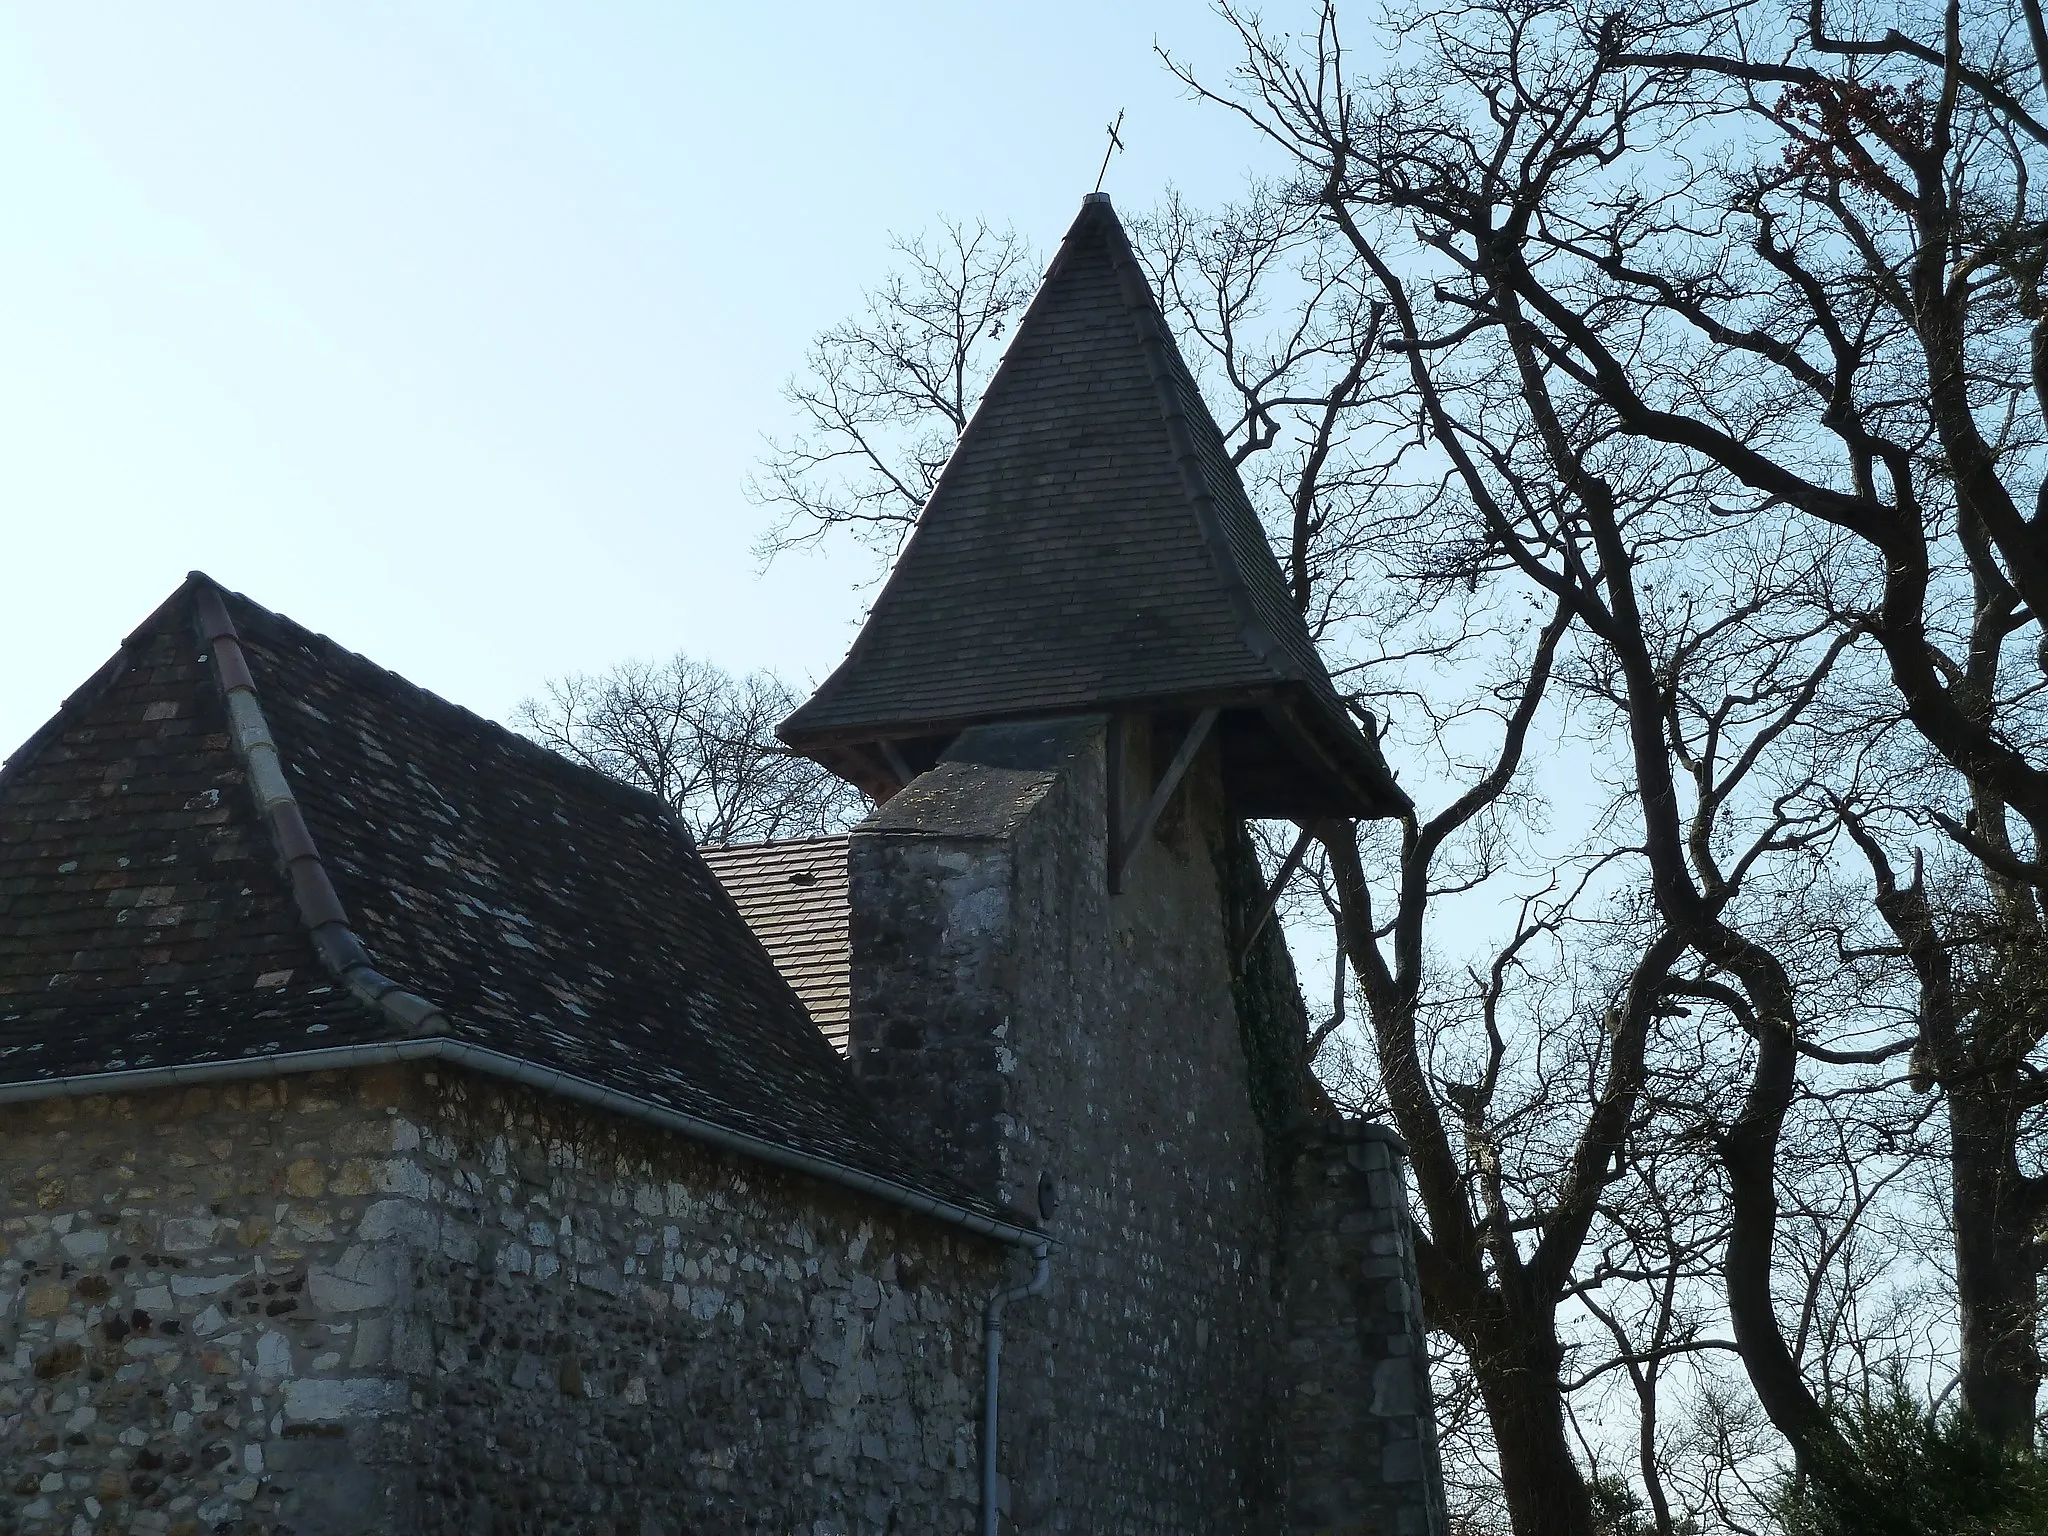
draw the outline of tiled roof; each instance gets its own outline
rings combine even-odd
[[[272,1056],[428,1034],[569,1078],[726,1134],[969,1207],[980,1202],[920,1164],[883,1129],[685,833],[656,798],[615,784],[460,709],[273,613],[193,577],[0,773],[0,1089],[54,1079]],[[284,774],[269,789],[251,741],[251,720],[274,741]],[[231,715],[223,699],[243,661],[261,712]],[[413,1028],[360,998],[393,986],[416,1006]],[[226,605],[219,629],[203,623],[209,601]],[[287,880],[279,865],[311,833]],[[345,987],[331,966],[363,965]]]
[[[337,1041],[376,1035],[378,1024],[337,986],[317,960],[266,832],[249,804],[221,699],[182,594],[138,631],[125,648],[0,772],[0,1080],[127,1068],[197,1051],[239,1056],[322,1036]]]
[[[842,1055],[846,1052],[850,1009],[850,941],[847,839],[843,836],[704,847],[703,856],[820,1031]]]
[[[1386,811],[1399,797],[1376,751],[1346,716],[1203,401],[1106,197],[1085,202],[845,662],[780,729],[785,741],[856,777],[867,744],[939,738],[970,723],[1124,707],[1241,706],[1233,728],[1266,733],[1235,756],[1273,782],[1246,786],[1251,799],[1300,802],[1302,810]]]

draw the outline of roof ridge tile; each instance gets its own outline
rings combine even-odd
[[[448,1020],[437,1006],[378,971],[353,929],[288,782],[235,625],[216,583],[196,573],[189,581],[193,591],[195,624],[208,649],[228,708],[234,747],[244,764],[260,816],[287,871],[293,900],[323,964],[358,1000],[415,1038],[448,1034]]]

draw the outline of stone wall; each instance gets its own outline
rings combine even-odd
[[[847,1193],[446,1068],[393,1068],[0,1110],[0,1531],[591,1532],[956,1532],[971,1529],[975,1489],[979,1302],[1015,1265],[1010,1251]]]
[[[1286,1530],[1296,1536],[1444,1536],[1445,1520],[1431,1400],[1425,1336],[1398,1140],[1384,1128],[1353,1121],[1331,1121],[1300,1136],[1288,1199],[1285,1317],[1289,1388],[1284,1415],[1288,1485]]]
[[[1235,1012],[1214,851],[1225,828],[1214,759],[1205,751],[1114,897],[1108,891],[1104,720],[977,728],[852,835],[853,999],[851,1063],[905,1127],[922,1125],[936,1154],[1024,1212],[1035,1214],[1041,1181],[1058,1188],[1051,1283],[1044,1297],[1013,1307],[1006,1324],[1002,1458],[1007,1530],[1256,1533],[1274,1529],[1279,1494],[1276,1449],[1276,1215]],[[1151,787],[1145,742],[1133,736],[1124,804],[1141,805]]]

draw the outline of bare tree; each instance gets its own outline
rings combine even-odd
[[[1965,1403],[1994,1435],[2028,1442],[2038,1381],[2038,1228],[2048,1190],[2030,1162],[2045,1080],[2038,1069],[2041,836],[2048,823],[2035,652],[2048,592],[2048,483],[2043,477],[2048,238],[2037,193],[2048,135],[2037,108],[2048,70],[2038,9],[2025,4],[1903,12],[1872,28],[1753,5],[1608,9],[1519,0],[1392,16],[1398,64],[1355,81],[1330,8],[1297,40],[1231,12],[1246,53],[1238,81],[1212,95],[1296,159],[1298,200],[1316,206],[1369,271],[1397,318],[1419,434],[1484,516],[1490,548],[1569,600],[1616,660],[1645,781],[1656,779],[1657,733],[1683,762],[1698,750],[1676,740],[1667,658],[1635,642],[1651,626],[1613,584],[1645,546],[1617,513],[1617,468],[1652,466],[1728,536],[1775,524],[1817,551],[1802,594],[1840,642],[1880,657],[1892,701],[1865,712],[1869,730],[1902,720],[1942,767],[1921,803],[1834,801],[1835,818],[1869,862],[1872,903],[1918,983],[1914,1037],[1845,1050],[1817,1040],[1788,967],[1729,924],[1715,891],[1717,851],[1684,833],[1660,786],[1643,797],[1654,902],[1681,941],[1729,983],[1717,1005],[1756,1045],[1741,1111],[1715,1135],[1732,1210],[1722,1280],[1749,1379],[1775,1425],[1802,1451],[1832,1434],[1774,1294],[1785,1128],[1801,1093],[1800,1060],[1876,1066],[1914,1047],[1918,1081],[1945,1090]],[[1969,856],[1937,894],[1920,878],[1930,833]],[[1841,743],[1804,792],[1824,797],[1854,769]],[[1564,506],[1517,483],[1537,464],[1556,475]],[[1977,981],[1967,1002],[1957,994],[1958,945]]]
[[[786,684],[767,671],[736,677],[704,661],[680,655],[665,663],[628,662],[598,676],[574,675],[548,683],[543,697],[523,701],[515,715],[515,726],[542,745],[613,778],[654,792],[675,809],[700,842],[718,843],[809,836],[842,829],[863,814],[864,802],[858,792],[816,764],[788,752],[774,736],[774,728],[799,702]]]
[[[759,546],[767,556],[844,529],[884,555],[892,555],[907,535],[1001,355],[1004,335],[1033,293],[1038,267],[1028,244],[1012,231],[992,229],[986,222],[942,222],[939,235],[892,239],[900,263],[879,286],[865,293],[861,314],[816,336],[801,371],[784,388],[800,422],[793,436],[773,441],[749,495],[775,515]]]
[[[1778,549],[1752,581],[1690,553],[1719,532],[1696,477],[1670,458],[1616,456],[1536,351],[1495,327],[1483,362],[1458,346],[1482,328],[1425,289],[1426,315],[1375,246],[1345,230],[1344,251],[1320,255],[1312,292],[1347,291],[1349,313],[1373,318],[1366,352],[1341,374],[1369,428],[1383,421],[1390,390],[1370,349],[1382,337],[1407,364],[1399,383],[1420,426],[1416,473],[1442,477],[1442,487],[1399,504],[1382,455],[1336,562],[1404,593],[1407,614],[1381,612],[1377,636],[1324,624],[1325,646],[1365,645],[1333,663],[1365,695],[1400,661],[1396,690],[1426,722],[1423,744],[1467,776],[1437,812],[1405,817],[1395,848],[1358,826],[1322,828],[1337,922],[1363,991],[1383,1081],[1410,1149],[1429,1233],[1420,1255],[1433,1318],[1461,1341],[1492,1420],[1507,1499],[1518,1530],[1588,1531],[1595,1511],[1569,1438],[1561,1312],[1569,1297],[1592,1305],[1581,1265],[1612,1189],[1640,1156],[1645,1093],[1671,995],[1726,972],[1771,1003],[1744,1016],[1748,1080],[1725,1084],[1742,1113],[1716,1125],[1729,1093],[1700,1110],[1724,1152],[1722,1173],[1737,1213],[1720,1248],[1746,1353],[1766,1359],[1785,1415],[1824,1433],[1824,1417],[1774,1326],[1775,1149],[1796,1089],[1795,979],[1772,943],[1751,936],[1743,901],[1784,857],[1812,850],[1832,823],[1800,769],[1759,807],[1752,802],[1852,639],[1787,585],[1815,552]],[[1591,872],[1629,866],[1644,895],[1632,962],[1611,979],[1594,1048],[1511,1079],[1530,1042],[1499,1021],[1510,977],[1528,973],[1530,951],[1588,923],[1579,894],[1525,896],[1525,917],[1483,981],[1463,995],[1436,979],[1430,938],[1449,899],[1507,874],[1500,818],[1515,814],[1529,731],[1555,689],[1550,672],[1564,660],[1577,712],[1611,720],[1622,750],[1610,831],[1575,850]],[[1414,687],[1414,664],[1491,657],[1506,664],[1449,710]],[[1502,633],[1498,616],[1519,600],[1548,607],[1550,619],[1527,641]],[[1586,1103],[1582,1116],[1537,1128],[1531,1107],[1566,1095]],[[1476,1027],[1480,1047],[1466,1072],[1452,1071],[1444,1045]],[[1250,111],[1269,126],[1294,103],[1255,91]],[[1310,410],[1303,465],[1331,462]],[[1475,725],[1492,713],[1500,722],[1492,753],[1476,752]],[[1262,36],[1247,27],[1258,89]],[[1284,521],[1283,551],[1310,535]]]
[[[2032,1420],[2036,1183],[2023,1164],[2041,1079],[2030,955],[2040,881],[2031,801],[2039,680],[1998,666],[2036,613],[2017,577],[2025,540],[1952,488],[1981,442],[2013,473],[2036,462],[2040,433],[2012,317],[2040,313],[2024,169],[2038,139],[2016,104],[2037,85],[2001,60],[2020,23],[1972,30],[1991,62],[1969,62],[1954,7],[1923,43],[1892,32],[1854,43],[1750,5],[1627,17],[1541,0],[1391,16],[1383,70],[1354,85],[1332,13],[1291,40],[1238,15],[1245,67],[1216,97],[1296,158],[1299,177],[1213,216],[1170,204],[1138,237],[1339,683],[1380,715],[1417,807],[1394,828],[1321,826],[1319,867],[1370,1031],[1367,1049],[1411,1148],[1429,1235],[1423,1277],[1433,1319],[1457,1339],[1488,1416],[1516,1529],[1583,1533],[1595,1519],[1573,1402],[1621,1379],[1642,1408],[1635,1458],[1656,1529],[1679,1527],[1678,1496],[1734,1520],[1757,1425],[1746,1405],[1707,1377],[1684,1436],[1733,1462],[1666,1479],[1664,1381],[1710,1357],[1737,1357],[1769,1421],[1801,1452],[1830,1439],[1829,1396],[1898,1331],[1865,1294],[1873,1216],[1921,1146],[1889,1143],[1910,1078],[1945,1091],[1967,1398],[2010,1428]],[[1605,796],[1560,830],[1531,741],[1548,737]],[[1988,236],[1916,264],[1897,190]],[[1923,745],[1917,805],[1870,774],[1871,753],[1905,733]],[[1940,953],[1931,971],[1891,919],[1914,920],[1900,888],[1928,895]],[[1457,950],[1478,898],[1519,915],[1488,953]],[[783,539],[859,522],[787,499]],[[1919,869],[1931,835],[1948,841],[1944,891],[1880,868]],[[1874,1170],[1870,1199],[1827,1187],[1847,1157]],[[1910,151],[1934,168],[1881,181],[1869,168]],[[1937,126],[1958,101],[1975,114],[1967,149]],[[1344,1044],[1342,980],[1316,1036]],[[1847,894],[1836,877],[1852,849],[1873,878]],[[1941,321],[1928,272],[1963,297]],[[1936,69],[1920,88],[1881,73]]]

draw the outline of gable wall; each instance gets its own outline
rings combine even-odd
[[[0,1122],[0,1528],[69,1532],[77,1519],[136,1532],[343,1531],[966,1531],[973,1521],[980,1305],[1004,1269],[1008,1251],[841,1191],[444,1067],[390,1069],[7,1108]]]

